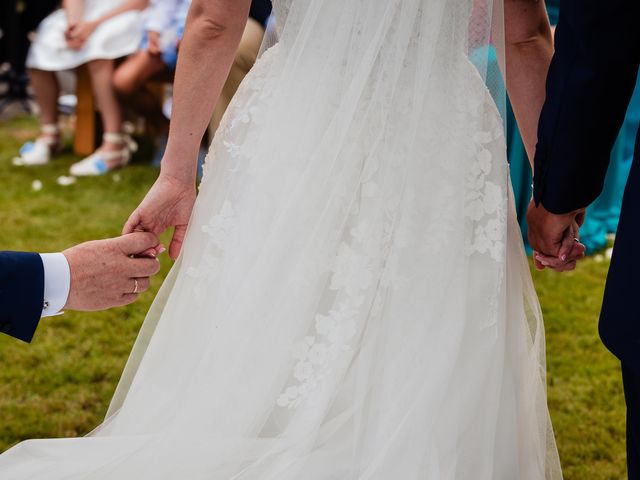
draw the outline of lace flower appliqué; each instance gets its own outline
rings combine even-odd
[[[223,249],[228,239],[235,229],[235,212],[230,202],[226,201],[218,214],[213,216],[210,220],[209,223],[202,226],[202,231],[209,235],[213,244],[220,249]]]
[[[357,332],[356,321],[357,309],[341,304],[337,310],[332,310],[326,315],[316,315],[315,320],[315,335],[308,336],[292,347],[292,355],[296,362],[293,371],[293,376],[298,384],[287,387],[277,400],[277,405],[292,409],[298,406],[320,383],[331,371],[331,362],[339,358],[341,354],[350,350],[349,342],[353,339]]]
[[[492,132],[477,133],[474,139],[480,145],[466,178],[467,193],[466,208],[466,216],[472,223],[471,235],[467,242],[466,250],[469,255],[475,253],[488,254],[496,261],[500,261],[505,247],[505,233],[504,214],[506,205],[506,197],[503,187],[491,180],[493,157],[486,145],[497,138]]]

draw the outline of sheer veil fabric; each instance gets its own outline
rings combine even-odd
[[[13,480],[50,479],[330,480],[335,479],[526,480],[561,479],[560,467],[546,404],[543,323],[522,246],[509,187],[502,119],[487,86],[486,56],[492,21],[503,9],[487,0],[281,0],[275,2],[280,41],[266,51],[241,87],[214,139],[184,249],[147,317],[103,425],[85,438],[26,441],[0,456],[0,477]]]

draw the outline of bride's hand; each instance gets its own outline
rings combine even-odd
[[[169,249],[169,256],[174,260],[178,257],[183,243],[196,196],[196,189],[195,182],[186,182],[161,173],[158,178],[141,203],[131,215],[123,228],[123,235],[137,231],[147,231],[159,235],[170,227],[174,227],[173,237]]]

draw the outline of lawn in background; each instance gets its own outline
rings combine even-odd
[[[86,314],[69,312],[62,316],[44,319],[31,346],[0,334],[0,452],[21,440],[31,438],[77,436],[88,432],[101,421],[144,316],[171,263],[165,255],[161,274],[152,281],[152,288],[134,305],[105,312]],[[618,363],[603,347],[597,336],[597,319],[608,262],[601,257],[583,262],[577,271],[561,276],[549,271],[533,273],[545,316],[547,335],[549,401],[566,480],[621,480],[625,478],[624,457],[624,404]],[[68,173],[69,165],[79,159],[68,152],[47,166],[27,169],[12,166],[11,160],[21,144],[37,132],[33,119],[23,118],[0,124],[0,250],[58,251],[79,242],[118,235],[124,222],[157,176],[157,170],[138,160],[125,169],[97,178],[79,179],[75,184],[65,187],[58,185],[55,179]],[[35,180],[42,182],[42,189],[34,192],[32,185]]]

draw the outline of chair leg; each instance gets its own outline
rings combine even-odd
[[[86,66],[82,66],[77,69],[77,81],[76,94],[77,98],[76,117],[76,123],[74,143],[74,152],[79,155],[85,156],[93,153],[96,147],[96,130],[97,124],[95,104],[89,73]]]

